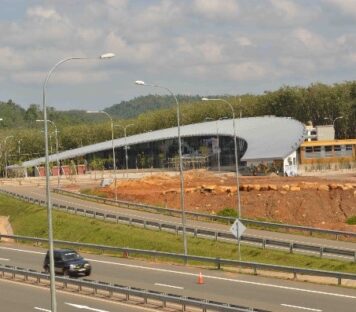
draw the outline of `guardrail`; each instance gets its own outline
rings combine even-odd
[[[98,196],[89,195],[76,193],[60,189],[53,188],[53,191],[61,194],[83,199],[88,199],[103,203],[131,209],[144,210],[157,213],[180,217],[182,213],[178,210],[169,208],[165,208],[120,200],[116,201],[112,199],[103,198]],[[304,232],[308,232],[310,236],[314,233],[333,235],[338,240],[340,236],[356,238],[356,232],[352,232],[332,230],[310,227],[286,224],[282,224],[241,218],[240,220],[246,225],[252,225],[267,228],[275,228],[287,230],[294,230]],[[237,219],[233,217],[227,217],[207,214],[188,211],[185,211],[185,216],[193,219],[200,220],[218,221],[231,224]]]
[[[197,298],[165,293],[137,288],[86,279],[75,279],[56,276],[56,284],[61,284],[61,288],[65,290],[81,292],[85,288],[86,294],[90,296],[99,294],[111,299],[118,299],[119,294],[120,299],[129,302],[135,300],[136,305],[139,298],[141,300],[140,304],[157,306],[159,301],[161,303],[160,307],[173,309],[177,310],[177,305],[181,306],[180,311],[187,311],[187,308],[201,309],[203,311],[208,311],[254,312],[270,312],[265,310],[224,303]],[[4,265],[0,265],[0,278],[4,278],[20,280],[27,282],[31,281],[42,285],[44,281],[48,284],[49,278],[48,274],[38,272],[34,270],[28,270],[21,268]],[[92,294],[88,294],[89,289]]]
[[[171,258],[181,260],[185,263],[192,261],[213,264],[219,269],[223,266],[231,266],[252,269],[255,275],[257,275],[259,271],[274,271],[287,273],[291,273],[295,279],[299,273],[299,275],[319,276],[333,278],[337,279],[337,284],[341,286],[342,280],[356,280],[356,274],[318,270],[307,269],[294,267],[276,265],[242,261],[227,259],[215,258],[191,255],[187,255],[174,253],[151,250],[146,250],[122,247],[117,247],[87,243],[72,242],[59,240],[54,240],[54,243],[63,246],[67,246],[80,248],[95,249],[102,252],[107,251],[119,253],[122,253],[124,257],[128,257],[130,254],[143,255],[155,257]],[[30,241],[38,243],[47,243],[48,239],[14,235],[0,235],[0,238],[8,238],[20,241]]]
[[[264,238],[246,235],[241,236],[241,243],[257,245],[264,249],[267,248],[282,248],[289,251],[289,253],[300,252],[306,252],[317,253],[321,257],[329,255],[342,256],[342,259],[348,260],[352,259],[356,263],[356,250],[341,248],[328,247],[295,242]],[[122,215],[112,212],[105,213],[96,211],[93,209],[78,208],[65,205],[60,205],[53,203],[53,208],[77,215],[95,218],[101,220],[119,223],[120,222],[135,226],[140,226],[144,228],[155,228],[161,231],[175,232],[178,236],[178,233],[183,231],[181,224],[157,222],[159,221],[141,219],[137,217],[134,218]],[[195,237],[201,237],[219,240],[223,240],[236,241],[236,239],[229,231],[220,231],[196,227],[186,226],[186,233]],[[4,193],[25,201],[41,205],[46,205],[45,201],[34,199],[30,197],[17,194],[18,193],[0,190],[0,192]]]

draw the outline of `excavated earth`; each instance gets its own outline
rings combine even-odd
[[[356,225],[348,225],[345,220],[356,215],[356,174],[351,174],[347,176],[309,177],[287,177],[273,176],[251,177],[239,176],[242,217],[248,218],[333,229],[356,231]],[[215,214],[227,207],[236,209],[237,196],[236,177],[231,173],[215,173],[203,170],[184,172],[185,206],[187,210]],[[117,193],[119,199],[132,201],[179,209],[180,205],[180,182],[179,175],[171,176],[164,174],[156,174],[140,179],[129,179],[117,181]],[[105,192],[109,198],[114,196],[114,188],[112,184],[111,186],[96,189],[97,192]]]

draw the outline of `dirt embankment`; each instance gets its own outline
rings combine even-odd
[[[346,220],[352,216],[356,216],[356,176],[331,178],[325,177],[321,178],[315,177],[285,177],[274,176],[270,177],[239,177],[242,214],[245,218],[261,219],[286,223],[352,231],[356,231],[356,226],[346,224]],[[187,210],[215,213],[225,208],[235,208],[237,193],[236,180],[233,174],[219,174],[201,170],[184,172],[185,198],[185,205]],[[158,174],[138,180],[120,180],[117,185],[118,195],[120,199],[146,203],[180,209],[180,183],[179,176],[174,177],[162,174]],[[101,190],[113,197],[114,192],[113,185]]]
[[[7,235],[13,235],[13,231],[11,225],[9,221],[9,217],[0,216],[0,234]],[[5,238],[0,239],[3,241],[12,241],[11,239]]]

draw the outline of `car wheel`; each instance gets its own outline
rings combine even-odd
[[[85,276],[89,276],[91,274],[91,270],[87,271],[86,270]]]

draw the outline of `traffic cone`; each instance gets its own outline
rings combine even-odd
[[[201,272],[199,274],[197,283],[200,284],[204,284],[203,276]]]

